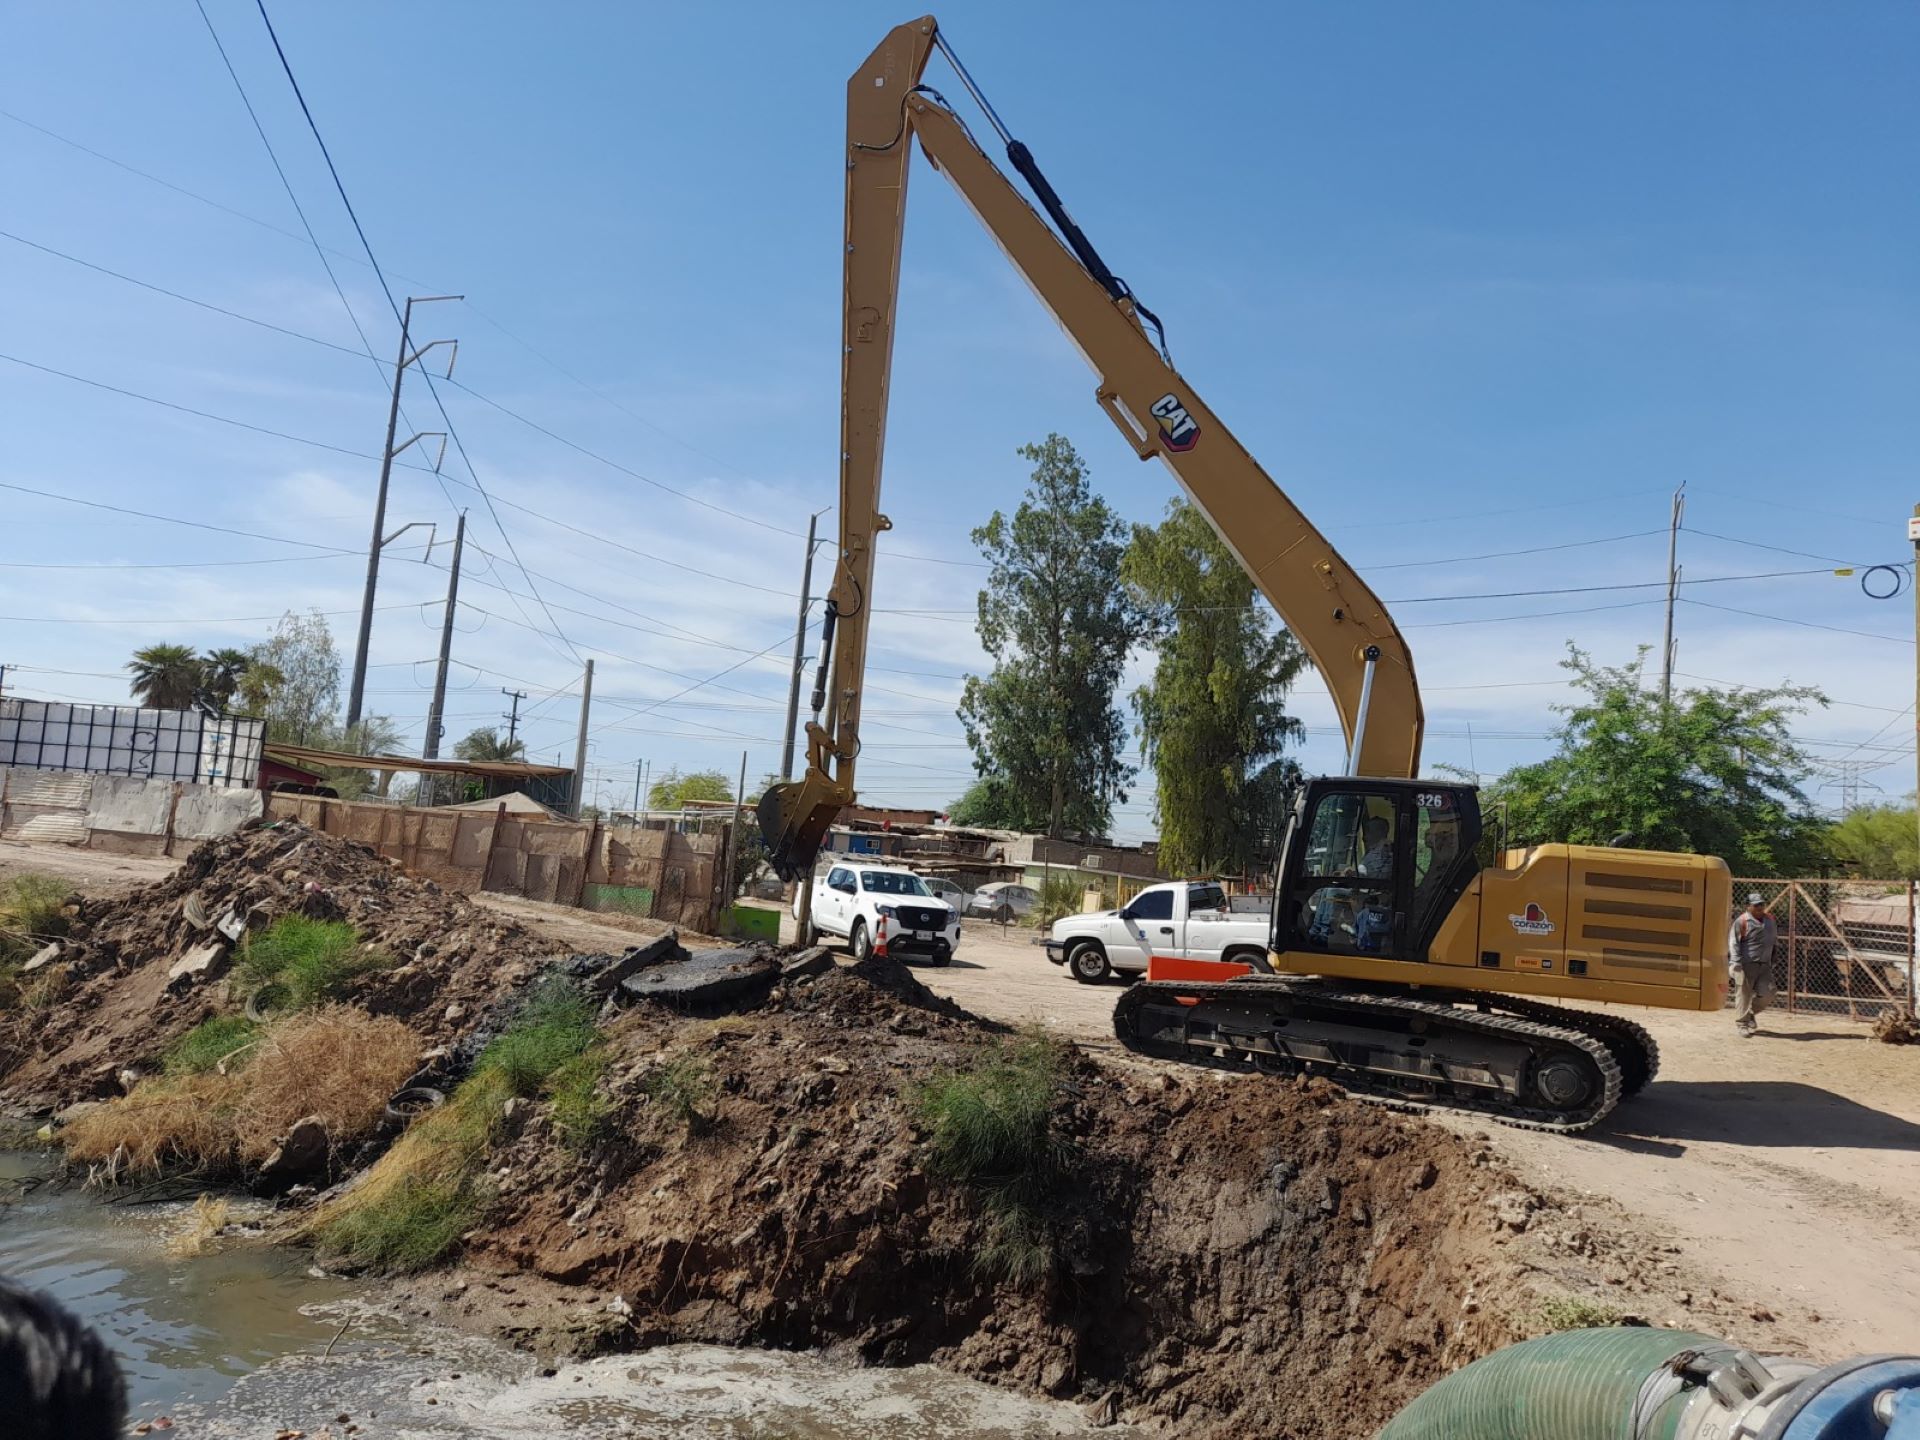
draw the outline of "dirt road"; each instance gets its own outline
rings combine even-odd
[[[1814,1337],[1822,1354],[1920,1349],[1920,1082],[1920,1047],[1885,1047],[1845,1020],[1768,1014],[1760,1037],[1742,1042],[1723,1015],[1635,1012],[1660,1041],[1664,1063],[1656,1084],[1585,1137],[1544,1136],[1449,1119],[1441,1122],[1488,1135],[1495,1148],[1537,1185],[1569,1192],[1613,1212],[1610,1223],[1642,1236],[1648,1252],[1670,1254],[1664,1264],[1719,1291],[1753,1314],[1777,1316],[1794,1335]],[[1111,1035],[1111,1012],[1119,987],[1076,985],[1019,931],[970,924],[953,966],[919,971],[930,986],[978,1014],[1015,1023],[1037,1023],[1112,1060],[1124,1058]],[[59,874],[88,892],[116,891],[168,874],[174,862],[0,842],[0,876],[27,868]],[[481,897],[566,949],[616,950],[659,928],[511,898]]]

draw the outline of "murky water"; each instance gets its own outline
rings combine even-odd
[[[927,1367],[896,1370],[861,1369],[812,1356],[685,1345],[564,1365],[549,1377],[528,1357],[481,1338],[398,1320],[378,1310],[376,1289],[314,1274],[300,1252],[252,1246],[226,1247],[193,1256],[170,1253],[169,1243],[194,1229],[190,1204],[114,1205],[76,1189],[45,1184],[46,1158],[0,1150],[0,1273],[52,1294],[109,1339],[126,1369],[136,1420],[168,1416],[182,1440],[255,1440],[287,1429],[344,1440],[348,1427],[388,1440],[521,1440],[550,1435],[615,1440],[873,1440],[909,1434],[947,1440],[1001,1440],[1094,1434],[1076,1408],[1034,1402]]]

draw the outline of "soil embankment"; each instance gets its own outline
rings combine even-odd
[[[1193,1071],[1099,1064],[1071,1047],[1053,1047],[1039,1114],[1047,1185],[1009,1210],[1018,1175],[956,1176],[932,1163],[927,1081],[984,1074],[1007,1049],[1006,1031],[932,995],[902,966],[880,961],[788,977],[699,1012],[647,999],[602,1011],[590,1140],[547,1100],[512,1099],[487,1143],[481,1216],[465,1236],[462,1276],[422,1276],[400,1291],[417,1307],[548,1350],[617,1350],[677,1341],[836,1349],[884,1364],[920,1361],[1084,1404],[1099,1418],[1174,1425],[1182,1435],[1362,1436],[1445,1371],[1538,1327],[1540,1295],[1582,1290],[1625,1296],[1620,1309],[1646,1308],[1652,1266],[1506,1175],[1479,1140],[1358,1103],[1322,1083],[1254,1083]],[[593,975],[515,923],[399,872],[368,850],[283,823],[202,847],[174,877],[118,898],[75,906],[58,1003],[7,1020],[13,1049],[0,1057],[0,1084],[14,1106],[50,1109],[136,1087],[183,1034],[237,1004],[218,963],[175,974],[222,916],[344,919],[385,962],[355,975],[336,1000],[407,1024],[424,1058],[468,1052],[550,968]]]

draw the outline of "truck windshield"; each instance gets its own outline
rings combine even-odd
[[[862,871],[861,875],[863,887],[869,893],[901,895],[930,896],[929,892],[919,877],[906,873],[882,871]]]

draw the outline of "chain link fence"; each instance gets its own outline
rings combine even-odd
[[[1758,892],[1777,921],[1777,940],[1773,963],[1777,1003],[1790,1013],[1800,1011],[1871,1022],[1890,1007],[1912,1012],[1915,1004],[1915,883],[1822,879],[1735,879],[1736,901]]]

